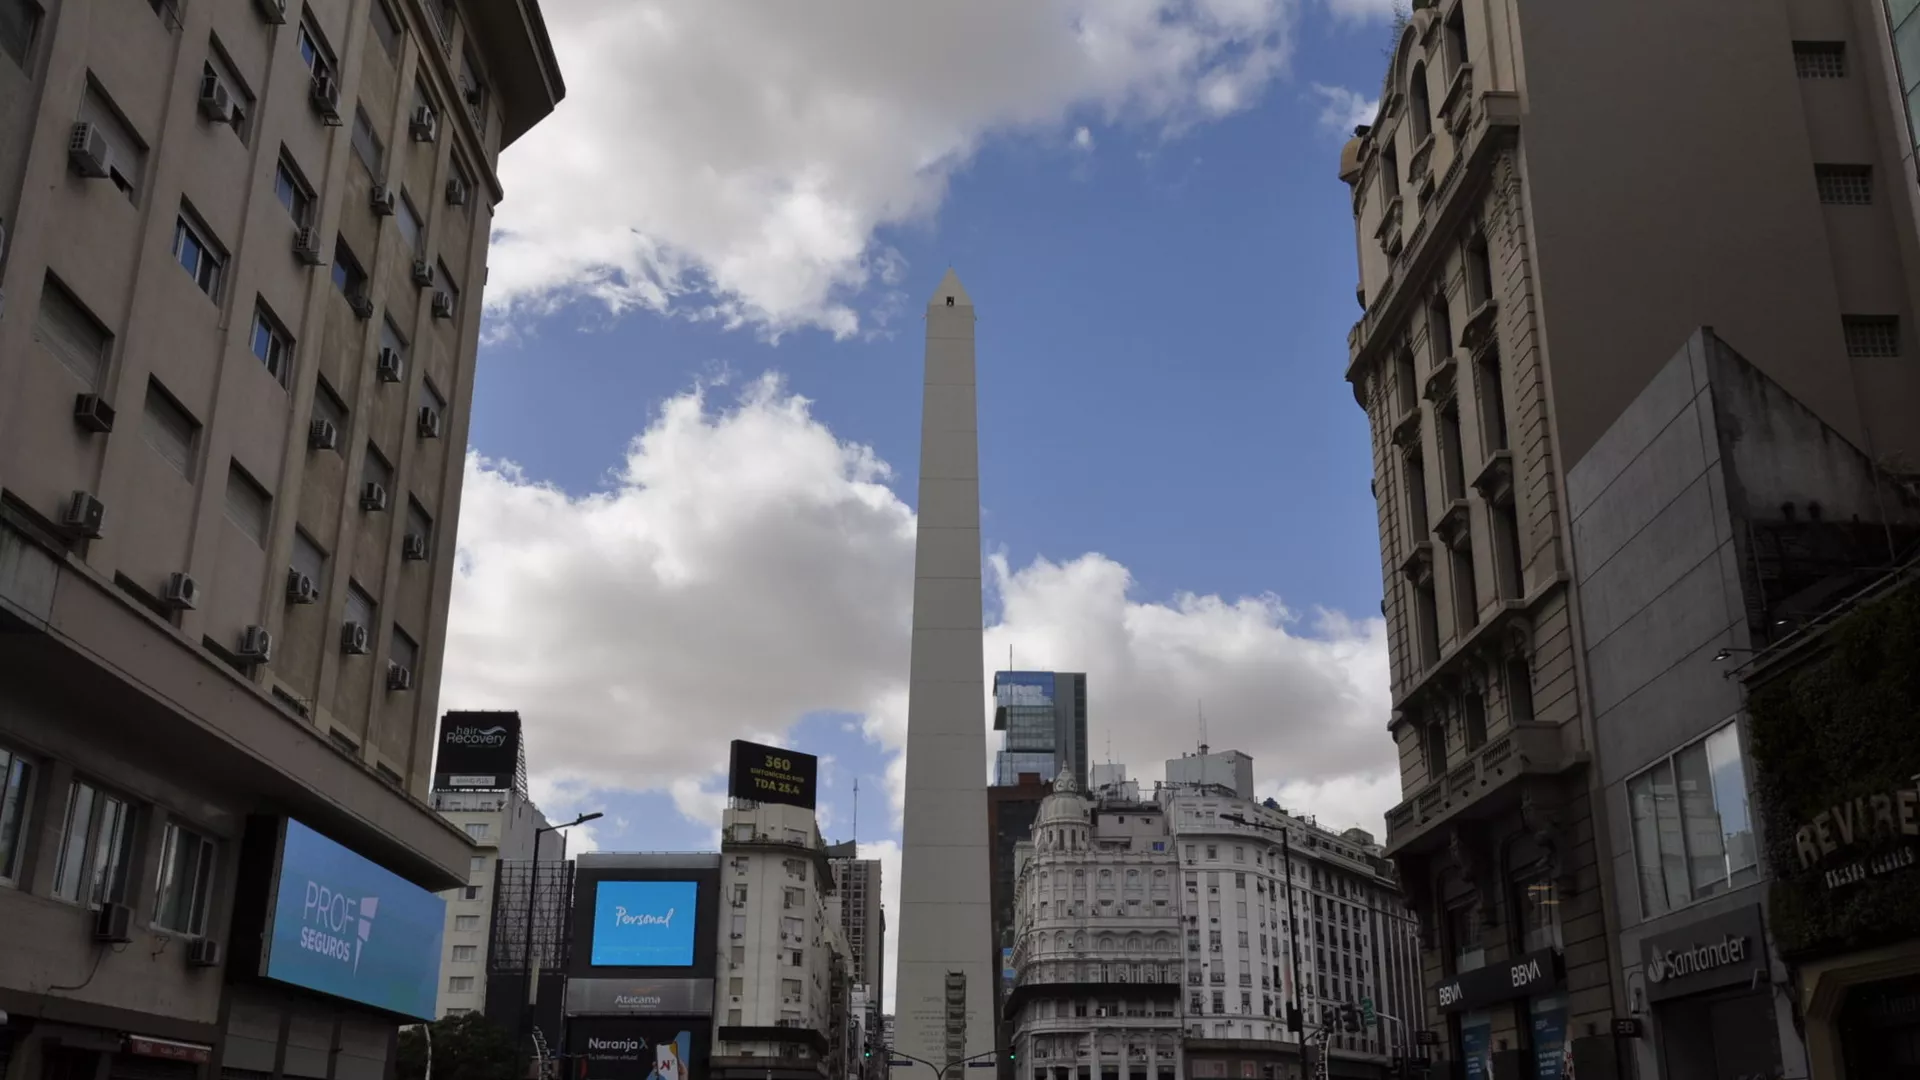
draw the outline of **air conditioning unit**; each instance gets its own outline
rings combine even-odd
[[[446,201],[450,206],[463,207],[467,204],[468,192],[466,183],[456,176],[448,180],[446,190]]]
[[[333,451],[337,449],[339,433],[335,424],[325,418],[312,420],[309,430],[309,448],[317,450]]]
[[[379,351],[376,358],[376,373],[381,382],[397,383],[402,380],[402,359],[397,350],[383,347]]]
[[[255,5],[264,21],[273,25],[284,25],[287,19],[286,0],[255,0]]]
[[[210,75],[202,79],[201,90],[198,104],[202,115],[211,121],[223,124],[232,124],[234,117],[234,103],[228,90],[215,78]]]
[[[79,427],[93,433],[110,433],[114,427],[115,411],[99,394],[83,393],[76,396],[74,411],[74,418]]]
[[[434,142],[437,130],[437,121],[431,107],[422,105],[416,108],[410,116],[409,131],[411,138],[416,142]]]
[[[404,561],[425,561],[429,557],[428,540],[425,535],[417,533],[408,533],[403,538],[401,553]]]
[[[161,594],[162,603],[173,610],[187,610],[196,608],[199,597],[198,585],[190,575],[183,572],[175,572],[170,574]]]
[[[270,632],[264,627],[253,625],[245,628],[236,656],[243,660],[259,663],[271,662],[273,641]]]
[[[371,642],[369,630],[364,624],[348,622],[343,624],[341,646],[343,654],[352,655],[365,655],[370,652]]]
[[[62,517],[62,527],[71,537],[92,539],[101,537],[105,505],[97,498],[84,490],[76,490],[71,493]]]
[[[324,73],[315,75],[311,86],[310,99],[314,109],[329,126],[336,126],[341,123],[340,102],[340,88],[331,75]]]
[[[372,317],[374,310],[372,299],[363,292],[352,295],[348,298],[350,309],[358,319],[366,320]]]
[[[111,153],[105,134],[91,123],[79,122],[72,127],[69,144],[69,158],[74,169],[83,177],[94,179],[109,177],[111,170]]]
[[[383,185],[377,185],[372,188],[370,200],[373,213],[377,216],[391,216],[396,212],[398,201],[398,194],[393,190]]]
[[[391,692],[402,692],[409,691],[412,687],[412,674],[409,668],[390,661],[387,676],[387,689]]]
[[[132,942],[132,909],[127,905],[115,903],[103,903],[96,913],[92,936],[95,942],[113,944],[125,944]]]
[[[207,939],[196,939],[189,944],[187,951],[187,963],[190,967],[203,968],[217,967],[221,964],[222,954],[220,943]]]
[[[435,273],[433,264],[424,258],[418,258],[413,261],[411,275],[413,283],[420,287],[429,288],[435,284]]]
[[[369,481],[363,485],[360,501],[362,511],[386,511],[388,502],[388,494],[385,488],[377,482]]]
[[[287,597],[290,602],[296,604],[312,604],[317,602],[319,598],[316,582],[309,576],[296,569],[289,568],[287,587]]]
[[[451,293],[444,291],[435,292],[432,302],[432,316],[437,319],[452,319],[454,312],[454,299]]]
[[[430,406],[422,406],[419,411],[418,420],[418,435],[424,439],[436,439],[440,437],[441,431],[441,414]]]
[[[323,260],[319,230],[312,227],[303,227],[296,231],[293,250],[297,260],[306,266],[319,266]]]

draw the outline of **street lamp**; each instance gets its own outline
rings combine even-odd
[[[602,812],[592,812],[580,815],[572,821],[556,825],[538,827],[535,831],[530,871],[528,904],[526,922],[525,953],[528,969],[529,983],[524,1027],[530,1032],[534,1027],[533,1008],[537,999],[537,987],[538,969],[534,956],[534,914],[537,904],[538,876],[538,859],[541,839],[544,833],[558,831],[598,819],[604,816]]]
[[[1289,937],[1293,998],[1290,1014],[1287,1019],[1289,1029],[1304,1038],[1304,1011],[1301,1005],[1300,955],[1298,920],[1295,914],[1289,831],[1250,820],[1240,814],[1221,814],[1219,819],[1236,823],[1254,829],[1279,833],[1283,855],[1283,870],[1286,881],[1286,894],[1289,923]]]

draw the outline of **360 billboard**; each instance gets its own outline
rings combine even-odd
[[[427,1021],[435,1018],[445,918],[445,901],[294,820],[286,820],[277,859],[261,972],[266,978]]]
[[[699,884],[691,880],[601,880],[596,884],[590,964],[595,967],[688,967],[694,963]]]
[[[813,755],[735,739],[731,745],[728,794],[732,797],[762,802],[796,806],[811,810],[816,808],[818,769],[818,758]]]

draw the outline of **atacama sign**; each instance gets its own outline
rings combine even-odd
[[[1749,905],[1695,922],[1679,930],[1643,940],[1641,949],[1649,999],[1656,1001],[1751,981],[1756,970],[1763,970],[1766,963],[1765,939],[1760,906]]]

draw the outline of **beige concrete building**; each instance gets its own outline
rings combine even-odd
[[[563,85],[534,0],[0,0],[0,626],[0,1072],[10,1078],[216,1068],[266,1076],[380,1076],[396,1016],[258,981],[258,933],[265,886],[246,836],[250,818],[297,819],[374,867],[429,890],[465,884],[472,844],[425,803],[489,233],[498,153],[556,106]]]
[[[1570,7],[1523,0],[1438,0],[1418,4],[1392,51],[1377,120],[1343,149],[1340,174],[1353,190],[1363,315],[1351,332],[1348,378],[1370,419],[1403,802],[1388,812],[1388,844],[1422,920],[1429,1004],[1449,1060],[1490,1059],[1494,1071],[1580,1057],[1579,1076],[1611,1075],[1617,1048],[1641,1056],[1641,1075],[1665,1075],[1646,1043],[1611,1040],[1609,1019],[1645,1015],[1638,950],[1619,949],[1620,935],[1663,913],[1634,903],[1633,851],[1623,779],[1676,747],[1604,745],[1598,729],[1666,721],[1620,708],[1636,692],[1677,715],[1687,708],[1674,686],[1645,677],[1636,642],[1661,646],[1667,625],[1636,625],[1613,607],[1637,582],[1586,583],[1598,567],[1580,566],[1581,538],[1640,512],[1623,493],[1612,515],[1575,522],[1565,480],[1703,324],[1888,476],[1920,472],[1920,371],[1912,363],[1920,207],[1906,89],[1920,82],[1920,69],[1901,73],[1892,35],[1915,5],[1864,0],[1779,0],[1743,5],[1664,0]]]

